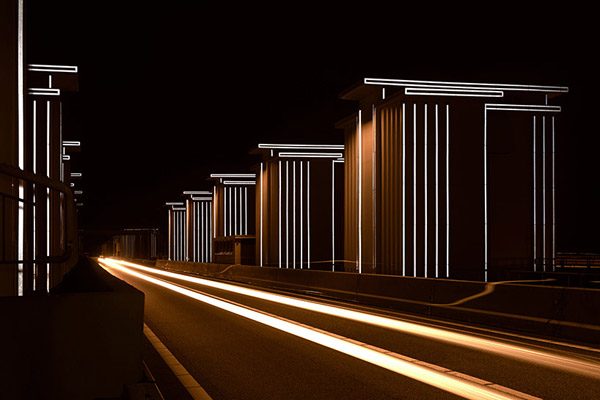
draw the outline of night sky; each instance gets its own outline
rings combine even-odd
[[[80,228],[87,231],[133,227],[163,227],[166,220],[164,201],[178,200],[183,190],[209,189],[205,178],[212,172],[247,172],[256,160],[247,153],[259,142],[343,143],[343,136],[333,127],[336,121],[356,110],[352,104],[336,99],[341,91],[367,77],[454,80],[568,85],[570,89],[557,142],[557,246],[559,251],[600,251],[600,184],[598,180],[597,154],[600,143],[597,126],[598,65],[589,59],[597,50],[594,14],[583,10],[529,10],[506,3],[482,3],[483,9],[466,9],[453,4],[444,10],[429,2],[420,10],[401,2],[401,9],[364,1],[359,9],[348,5],[335,9],[281,2],[279,7],[193,1],[145,2],[74,2],[29,0],[28,62],[79,65],[80,92],[65,105],[64,138],[82,141],[82,152],[74,162],[74,169],[84,173]]]

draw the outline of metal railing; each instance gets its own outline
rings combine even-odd
[[[0,163],[0,268],[15,267],[23,275],[18,278],[24,295],[36,292],[44,292],[61,281],[64,274],[74,266],[78,259],[77,246],[76,215],[73,194],[70,188],[62,182]],[[50,235],[54,238],[52,244],[42,249],[36,234],[36,229],[38,235]],[[47,278],[46,274],[48,270],[50,274],[50,285],[42,284]],[[44,198],[45,205],[35,199]],[[40,232],[40,227],[44,228],[45,232]],[[50,268],[39,268],[46,265]],[[52,201],[45,201],[51,197]],[[7,275],[0,278],[7,279]]]

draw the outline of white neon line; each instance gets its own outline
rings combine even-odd
[[[358,273],[362,273],[362,110],[359,110],[358,115],[358,255],[357,259],[358,269]]]
[[[183,191],[183,194],[186,195],[199,195],[197,194],[204,195],[209,195],[213,194],[209,191],[195,191],[191,190],[193,191]]]
[[[556,117],[552,116],[552,270],[555,271],[556,247],[556,228],[555,197],[555,118]]]
[[[61,93],[60,89],[52,88],[29,88],[28,94],[34,96],[60,96]]]
[[[165,205],[170,206],[182,206],[185,204],[182,202],[165,202]]]
[[[237,186],[248,185],[254,185],[257,183],[254,181],[234,181],[226,180],[222,182],[225,185],[233,185]]]
[[[487,282],[488,280],[488,213],[488,199],[487,176],[487,108],[484,107],[484,141],[483,145],[484,167],[484,281]]]
[[[428,156],[427,154],[428,150],[428,104],[425,104],[424,107],[424,277],[428,278],[428,209],[428,176],[427,178],[428,170],[427,166]]]
[[[51,72],[72,73],[78,73],[78,66],[61,65],[41,64],[28,64],[28,71],[45,72]]]
[[[435,173],[435,277],[438,278],[439,276],[439,124],[438,103],[435,106]]]
[[[168,210],[168,236],[167,234],[168,242],[168,260],[172,260],[172,223],[171,218],[172,220],[171,214],[171,210]]]
[[[492,387],[478,383],[452,375],[450,370],[442,370],[423,365],[417,360],[360,342],[322,330],[229,301],[186,288],[130,269],[112,260],[103,259],[101,263],[106,269],[115,269],[130,275],[152,283],[156,285],[242,317],[262,324],[331,349],[415,380],[468,399],[505,400],[512,400],[525,397],[519,392],[519,397],[507,392],[498,390]],[[531,396],[525,398],[535,399]]]
[[[278,156],[282,158],[339,158],[343,157],[343,153],[330,153],[322,152],[324,153],[310,152],[278,152]]]
[[[402,105],[402,242],[402,276],[406,276],[406,132],[405,125],[406,117],[405,102]]]
[[[248,188],[244,186],[244,234],[248,236]]]
[[[202,262],[206,262],[206,249],[205,242],[206,244],[205,231],[205,223],[206,203],[202,201],[201,206],[201,211],[201,222],[200,226],[201,234],[201,258]]]
[[[504,97],[504,91],[486,90],[460,89],[458,90],[450,90],[446,88],[423,88],[407,87],[405,90],[405,95],[430,96],[460,97]]]
[[[528,91],[568,92],[568,87],[556,86],[545,86],[533,85],[511,84],[484,83],[464,82],[437,81],[415,80],[389,79],[381,78],[364,78],[364,84],[371,85],[405,86],[418,86],[436,88],[485,88],[503,90]]]
[[[286,191],[285,195],[286,205],[286,268],[289,268],[289,163],[290,162],[286,161]]]
[[[534,114],[533,119],[533,270],[537,272],[537,220],[536,216],[537,210],[536,204],[537,200],[536,165],[537,161],[536,148],[536,117]]]
[[[228,211],[227,198],[227,189],[229,188],[223,187],[222,188],[224,201],[223,202],[223,213],[224,231],[223,236],[228,236],[227,229],[227,215]]]
[[[450,217],[449,196],[450,187],[449,174],[449,160],[450,156],[449,137],[449,106],[447,103],[446,108],[446,278],[450,278],[449,271],[450,270],[449,261],[450,236],[449,233],[450,222],[449,215]]]
[[[212,199],[212,197],[197,197],[191,196],[190,199],[194,201],[211,201]]]
[[[234,217],[233,215],[234,231],[234,235],[238,235],[238,224],[237,226],[238,218],[237,211],[238,209],[237,204],[238,206],[237,195],[237,188],[233,188],[234,195],[233,200],[233,209]]]
[[[52,88],[52,77],[51,73],[48,77],[48,83],[49,81],[48,86],[50,88]]]
[[[216,173],[214,174],[210,174],[211,179],[212,178],[256,178],[256,174],[252,173],[226,174]]]
[[[417,105],[416,102],[413,106],[413,276],[416,277],[417,275],[417,164],[416,166],[417,159]]]
[[[261,161],[260,166],[260,174],[259,178],[260,186],[260,200],[259,233],[259,266],[263,267],[263,164]]]
[[[65,161],[70,161],[71,159],[70,155],[62,155],[62,160]]]
[[[506,111],[513,111],[536,112],[561,112],[561,106],[536,105],[509,104],[486,104],[485,107],[487,110]]]
[[[303,255],[304,251],[303,242],[303,228],[304,224],[303,203],[303,161],[300,161],[300,218],[300,269],[303,269]]]
[[[309,144],[259,144],[258,148],[270,149],[283,150],[294,150],[298,149],[315,150],[343,150],[345,145],[331,145]]]
[[[186,229],[189,233],[191,230],[192,248],[192,253],[191,257],[187,257],[193,262],[197,262],[196,255],[196,214],[197,216],[196,207],[196,203],[188,199],[191,210],[191,213],[187,213],[186,225]],[[190,237],[188,234],[188,238]]]
[[[385,87],[383,88],[382,89],[382,100],[385,100],[386,95],[385,91]]]
[[[310,251],[311,247],[310,232],[311,223],[310,222],[310,198],[311,200],[310,193],[310,161],[307,161],[307,172],[306,170],[307,178],[307,268],[310,269]]]
[[[371,236],[372,239],[371,244],[371,249],[377,249],[378,234],[377,229],[377,193],[376,189],[377,175],[377,167],[376,163],[377,157],[377,145],[376,147],[377,139],[376,135],[377,129],[377,118],[375,105],[372,105],[372,114],[371,118],[372,124],[371,133],[372,142],[371,161],[371,211],[372,209],[371,218],[372,223]],[[371,258],[373,271],[377,265],[377,251],[372,251],[372,256]]]
[[[292,161],[293,170],[292,193],[293,214],[292,217],[293,223],[292,227],[293,233],[292,237],[293,239],[292,244],[293,242],[293,251],[292,255],[293,265],[294,270],[297,266],[296,261],[296,161]]]
[[[243,222],[242,224],[243,218],[243,192],[242,187],[239,187],[239,200],[238,204],[239,210],[239,234],[242,235],[244,234],[243,229]]]
[[[139,270],[204,286],[263,300],[358,322],[439,341],[515,359],[546,366],[554,369],[567,370],[578,374],[596,378],[600,378],[600,366],[595,362],[528,347],[441,328],[353,309],[294,297],[222,282],[152,268],[121,260],[101,259],[101,263],[123,268],[130,267]],[[147,275],[142,275],[149,278],[156,279]]]
[[[279,249],[278,254],[278,265],[280,269],[282,266],[282,187],[281,189],[282,183],[282,164],[279,159],[278,166],[278,205],[279,203],[278,210],[278,245]]]
[[[547,254],[546,249],[546,123],[546,118],[544,115],[542,118],[542,229],[542,261],[543,271],[546,272],[546,258]]]
[[[62,144],[63,147],[79,147],[81,146],[81,142],[79,141],[63,141]]]
[[[228,194],[229,203],[228,201],[228,219],[229,225],[228,227],[230,236],[233,235],[232,226],[232,202],[231,187],[227,188],[227,189],[229,193]]]
[[[212,205],[212,203],[208,203],[209,209],[209,213],[208,218],[209,216],[208,235],[209,238],[208,243],[208,262],[212,262],[212,239],[210,239],[211,233],[211,231],[214,236],[214,230],[212,221],[214,220],[210,218],[211,214],[215,215],[214,214],[214,211]]]
[[[335,271],[335,168],[334,170],[335,164],[332,159],[331,166],[332,185],[331,188],[331,199],[332,197],[331,206],[332,213],[331,222],[332,246],[332,271]]]

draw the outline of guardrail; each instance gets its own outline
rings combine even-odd
[[[63,275],[74,266],[77,261],[76,215],[73,194],[70,188],[62,182],[29,172],[4,164],[0,164],[0,268],[14,265],[21,275],[17,278],[22,284],[23,294],[30,294],[46,290],[47,270],[41,267],[47,265],[50,273],[50,286],[54,286],[61,280]],[[40,236],[46,240],[46,247],[41,243]],[[49,233],[53,241],[48,240]],[[37,199],[44,198],[43,203]]]

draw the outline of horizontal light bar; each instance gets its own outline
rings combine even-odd
[[[79,147],[81,146],[81,142],[79,141],[63,141],[62,144],[63,147]]]
[[[268,149],[289,150],[294,150],[298,149],[303,150],[343,150],[345,145],[332,145],[310,144],[259,144],[258,148]]]
[[[182,206],[185,204],[182,202],[166,202],[165,205],[172,206]]]
[[[233,181],[227,180],[222,182],[225,185],[254,185],[257,183],[254,181]]]
[[[343,153],[333,153],[325,152],[321,153],[317,152],[279,152],[277,156],[284,158],[339,158],[343,157]]]
[[[547,86],[533,85],[511,84],[483,83],[458,82],[440,81],[412,80],[393,79],[372,78],[364,78],[364,84],[369,85],[398,86],[411,87],[465,89],[474,88],[484,88],[509,91],[529,91],[552,92],[557,92],[564,93],[568,92],[568,87],[560,86]]]
[[[340,159],[333,160],[334,163],[343,163],[346,161],[342,158]]]
[[[203,194],[209,195],[213,194],[209,191],[183,191],[183,194],[186,195],[193,195],[198,194],[202,195]]]
[[[184,207],[173,207],[172,210],[175,211],[186,211],[186,208]]]
[[[517,111],[540,112],[561,112],[561,106],[541,105],[533,105],[511,104],[485,104],[486,110],[509,111]]]
[[[45,72],[50,72],[71,73],[78,73],[78,66],[58,65],[36,64],[28,64],[28,71]]]
[[[63,154],[62,156],[62,160],[65,161],[69,161],[71,159],[70,155],[67,155]]]
[[[528,398],[533,399],[537,398],[506,388],[488,386],[491,382],[480,383],[472,379],[468,380],[452,374],[450,370],[434,368],[431,364],[425,365],[420,361],[332,333],[271,314],[249,307],[245,307],[221,298],[180,286],[165,280],[160,279],[138,272],[126,267],[127,263],[115,260],[100,258],[99,262],[106,269],[114,269],[222,310],[317,344],[404,376],[467,399],[490,400],[511,400]]]
[[[474,89],[469,89],[455,90],[443,88],[417,88],[411,87],[409,88],[405,88],[405,95],[419,95],[438,96],[461,97],[503,97],[505,92],[496,90]]]
[[[49,96],[60,96],[60,89],[56,89],[52,88],[51,89],[45,88],[31,88],[29,89],[29,93],[30,95]]]
[[[80,172],[71,172],[69,177],[76,178],[82,177],[82,173]]]
[[[84,203],[76,203],[76,206],[79,207],[83,207],[84,205]]]
[[[121,264],[147,272],[247,296],[328,315],[355,321],[443,342],[492,353],[528,362],[535,363],[558,369],[563,369],[600,379],[600,364],[562,355],[467,334],[393,318],[314,301],[306,300],[236,285],[158,269],[120,260]]]
[[[191,197],[191,200],[198,201],[212,201],[212,197]]]
[[[212,178],[256,178],[256,174],[252,173],[224,174],[220,174],[216,173],[218,174],[210,174],[211,179]]]
[[[76,195],[82,195],[83,193],[83,191],[81,190],[75,190],[74,193]]]

